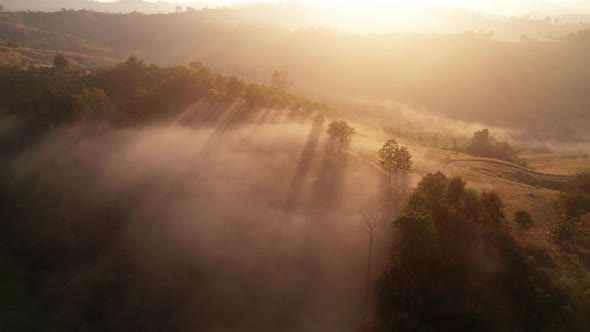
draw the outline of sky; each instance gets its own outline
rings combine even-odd
[[[465,8],[477,11],[501,14],[514,14],[545,13],[549,14],[579,12],[590,13],[590,0],[288,0],[291,2],[300,2],[340,7],[368,7],[378,5],[418,7],[436,7]],[[287,2],[284,0],[161,0],[166,2],[187,3],[191,3],[206,2],[208,6],[224,5],[248,2]],[[115,0],[98,0],[104,2],[111,2]],[[155,2],[158,0],[148,0],[147,1]]]

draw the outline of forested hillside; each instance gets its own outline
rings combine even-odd
[[[124,15],[66,11],[55,13],[0,13],[0,35],[22,47],[67,51],[105,57],[105,63],[135,54],[151,62],[163,64],[186,64],[197,59],[217,70],[251,81],[269,82],[272,72],[280,69],[289,73],[290,89],[299,93],[318,96],[328,100],[345,96],[369,99],[392,100],[456,119],[512,128],[531,138],[553,138],[573,142],[585,139],[590,101],[585,92],[585,82],[590,76],[586,45],[573,41],[541,41],[505,42],[494,40],[488,33],[469,33],[454,35],[391,34],[359,36],[318,29],[289,31],[273,26],[241,24],[200,11],[165,15],[128,14]],[[3,48],[3,57],[19,52],[18,48]],[[577,117],[577,122],[567,121],[567,116]]]
[[[425,5],[411,32],[360,34],[341,28],[352,15],[385,29],[403,23],[404,13],[373,11],[376,16],[305,3],[251,4],[213,9],[174,8],[169,14],[119,14],[80,10],[4,12],[0,6],[0,332],[138,331],[169,332],[390,332],[395,331],[590,332],[590,96],[586,90],[590,80],[589,33],[583,15],[570,17],[562,24],[559,17],[503,17]],[[65,0],[60,3],[100,8],[166,8],[170,4],[127,0],[111,3]],[[477,32],[463,30],[464,25],[478,27]],[[514,39],[518,31],[532,32]],[[24,7],[38,0],[18,2]]]
[[[282,275],[297,268],[313,268],[293,260],[288,252],[301,248],[289,240],[276,253],[266,258],[253,251],[243,256],[243,246],[260,250],[279,249],[273,236],[287,236],[298,243],[307,239],[305,234],[286,224],[274,230],[269,221],[278,222],[287,215],[266,205],[282,196],[281,181],[288,180],[305,126],[313,114],[330,114],[326,106],[268,87],[217,74],[197,62],[188,67],[156,67],[133,57],[115,67],[89,71],[75,69],[65,56],[58,55],[54,67],[21,69],[16,67],[0,67],[0,135],[2,171],[0,182],[0,244],[2,290],[0,328],[12,331],[120,331],[137,330],[146,331],[238,328],[244,330],[269,330],[280,319],[286,324],[308,324],[296,315],[317,313],[308,290],[284,303],[278,302],[309,279],[288,281],[263,271],[274,268]],[[258,265],[267,284],[260,284],[248,264]],[[252,299],[257,299],[260,312],[243,310]],[[324,278],[338,270],[320,268],[316,271]],[[269,236],[243,233],[247,228],[268,232]],[[246,288],[246,294],[235,293],[226,287]],[[277,319],[265,320],[268,310],[276,313]],[[248,194],[250,180],[257,195]],[[340,289],[329,294],[342,297]],[[280,288],[284,282],[293,286]],[[332,301],[327,294],[321,299]]]

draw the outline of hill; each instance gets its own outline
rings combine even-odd
[[[362,36],[315,29],[291,31],[272,26],[239,24],[239,14],[232,9],[220,9],[161,15],[128,14],[124,15],[84,12],[30,13],[0,13],[0,34],[9,36],[22,46],[47,50],[66,51],[119,59],[135,54],[151,62],[162,64],[185,64],[197,59],[221,72],[252,81],[269,82],[272,72],[279,70],[288,71],[291,90],[300,94],[320,96],[327,101],[342,102],[343,97],[394,101],[454,119],[505,128],[529,140],[563,141],[563,145],[587,141],[587,112],[590,102],[583,91],[585,82],[590,76],[587,65],[586,48],[578,43],[567,41],[539,41],[505,42],[492,39],[489,33],[470,33],[453,35],[388,34]],[[574,123],[567,121],[570,116],[579,120]]]
[[[108,68],[78,68],[61,59],[56,67],[30,67],[0,66],[0,137],[2,165],[0,175],[0,254],[4,259],[0,275],[9,291],[0,301],[0,326],[18,330],[64,331],[90,329],[115,331],[157,329],[185,331],[202,330],[272,331],[282,325],[298,330],[341,330],[361,325],[366,308],[365,290],[366,238],[359,230],[362,210],[375,209],[384,217],[376,226],[372,283],[380,273],[389,271],[397,234],[390,225],[404,203],[430,204],[419,195],[442,192],[423,188],[428,179],[441,178],[445,189],[451,177],[462,176],[474,190],[464,190],[461,200],[476,199],[475,216],[464,224],[438,221],[437,239],[443,241],[445,234],[472,234],[475,242],[440,242],[444,253],[449,243],[465,246],[478,259],[464,266],[479,273],[459,275],[476,283],[456,306],[479,294],[480,287],[497,290],[503,299],[521,300],[496,280],[514,280],[517,289],[529,295],[522,299],[554,314],[531,323],[524,312],[513,317],[500,300],[481,303],[485,315],[466,310],[476,323],[546,326],[560,322],[584,330],[587,303],[585,291],[590,258],[583,232],[565,250],[553,243],[553,230],[558,213],[553,204],[574,168],[553,175],[557,156],[529,153],[521,156],[541,169],[535,171],[502,161],[469,156],[432,143],[432,132],[421,132],[421,122],[412,115],[403,118],[405,131],[383,131],[380,111],[358,118],[345,108],[337,110],[275,88],[222,75],[196,62],[187,66],[161,67],[133,58]],[[377,152],[388,139],[395,139],[411,153],[412,171],[401,175],[394,202]],[[326,121],[341,120],[354,128],[351,142],[340,143],[326,128]],[[520,233],[512,215],[517,210],[529,211],[536,223],[527,233]],[[495,262],[515,269],[500,269],[478,270],[481,262]],[[420,311],[423,305],[392,302],[392,307]],[[483,225],[489,216],[496,216],[493,228]],[[384,274],[394,291],[398,279]],[[386,298],[396,292],[380,289],[378,295]],[[575,163],[582,170],[589,166],[584,158]],[[572,306],[562,316],[554,307]],[[454,210],[445,205],[445,215],[453,216]],[[491,198],[492,211],[482,204]],[[453,280],[440,278],[448,285],[457,285]]]
[[[61,0],[53,1],[31,0],[3,0],[2,3],[7,11],[36,11],[53,12],[63,10],[90,10],[117,13],[128,13],[136,11],[146,13],[170,13],[176,11],[176,6],[183,6],[187,5],[196,8],[200,8],[205,4],[204,2],[186,3],[179,4],[172,2],[159,1],[154,2],[139,0],[120,0],[109,2],[103,2],[88,0]]]

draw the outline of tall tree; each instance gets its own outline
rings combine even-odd
[[[340,145],[340,150],[344,147],[349,144],[355,134],[355,129],[351,126],[345,121],[339,120],[341,121],[333,121],[330,123],[327,131],[330,136]]]
[[[370,297],[371,272],[372,254],[374,235],[374,231],[378,226],[380,222],[381,218],[379,214],[376,210],[369,210],[364,212],[362,216],[362,223],[363,231],[369,235],[369,241],[367,265],[366,285],[365,292],[365,303],[368,309]]]
[[[505,207],[502,201],[499,196],[496,192],[483,192],[480,197],[479,201],[481,206],[481,222],[485,225],[496,227],[501,226],[505,220],[504,207]]]
[[[395,139],[389,139],[379,151],[379,156],[381,160],[381,165],[386,173],[388,178],[388,184],[389,200],[391,201],[392,197],[391,192],[392,191],[391,184],[393,179],[396,195],[395,200],[397,201],[398,196],[399,174],[407,173],[411,169],[412,163],[410,151],[405,147],[400,147]]]

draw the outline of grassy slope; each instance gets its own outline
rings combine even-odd
[[[84,67],[92,67],[109,66],[121,62],[123,57],[110,48],[98,45],[71,34],[41,30],[26,25],[19,21],[17,15],[11,15],[7,13],[0,13],[0,64],[4,64],[24,66],[33,65],[51,65],[56,52],[60,52],[70,59],[74,65]],[[19,46],[15,48],[4,46],[7,41],[16,41]]]
[[[55,56],[56,52],[55,50],[44,50],[25,47],[12,48],[0,47],[0,64],[27,66],[32,65],[36,66],[45,65],[51,65]],[[114,65],[122,61],[119,59],[99,56],[95,56],[72,52],[60,52],[63,54],[69,59],[74,66],[87,67],[97,67]]]
[[[545,153],[523,152],[518,156],[530,163],[531,169],[526,169],[511,163],[492,159],[478,158],[462,153],[423,145],[407,139],[391,137],[378,131],[365,129],[358,132],[353,144],[352,155],[357,158],[363,159],[370,168],[379,172],[380,168],[377,152],[385,140],[389,138],[397,138],[401,144],[408,146],[413,156],[414,163],[413,170],[413,181],[417,181],[420,177],[433,172],[441,171],[450,176],[461,176],[475,189],[487,191],[495,191],[500,194],[506,205],[507,216],[511,218],[515,211],[521,209],[528,211],[532,214],[537,224],[535,228],[529,232],[529,236],[548,242],[552,225],[557,215],[552,205],[559,193],[559,185],[568,180],[571,175],[581,171],[590,171],[590,159],[570,157],[555,153]]]

